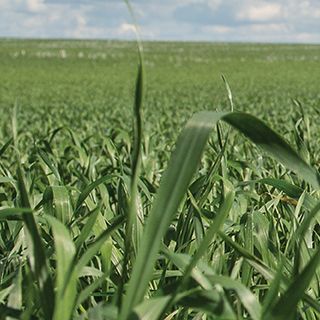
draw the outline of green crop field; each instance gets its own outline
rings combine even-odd
[[[144,43],[143,60],[140,59],[136,42],[44,40],[1,40],[0,46],[0,319],[88,319],[92,320],[165,319],[295,319],[316,320],[320,318],[320,173],[320,45],[301,45],[153,42]]]

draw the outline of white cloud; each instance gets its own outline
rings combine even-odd
[[[46,5],[44,0],[0,0],[0,9],[8,11],[14,11],[25,10],[25,11],[34,13],[43,11],[46,7]]]
[[[260,23],[262,24],[256,23],[258,24],[254,24],[250,25],[250,30],[256,34],[261,34],[265,33],[269,34],[276,33],[280,33],[278,32],[285,33],[290,32],[290,29],[287,24],[283,23],[278,23],[280,24],[274,23],[268,23],[270,24]]]
[[[132,24],[126,23],[122,23],[124,24],[121,24],[118,30],[118,33],[121,35],[134,34],[135,32],[135,26]]]
[[[81,28],[86,27],[87,23],[87,21],[84,15],[85,14],[83,14],[79,12],[75,14],[75,18],[77,25],[77,26]]]
[[[4,12],[4,10],[10,10],[16,6],[15,0],[9,1],[11,0],[0,0],[0,6],[1,12]]]
[[[215,26],[204,26],[202,29],[202,31],[206,33],[221,34],[226,34],[232,32],[234,32],[234,28],[229,27],[225,26],[217,25],[213,25]]]
[[[283,12],[282,7],[279,3],[258,3],[247,6],[246,6],[237,14],[238,18],[244,20],[257,21],[261,22],[279,19],[283,16]]]
[[[26,0],[26,4],[27,8],[30,12],[40,12],[44,10],[45,10],[46,6],[43,0]]]
[[[316,42],[319,43],[320,41],[320,34],[316,34],[304,33],[299,33],[295,35],[295,40],[298,42],[308,43],[312,43]]]
[[[216,10],[221,4],[223,0],[208,0],[208,2],[207,2],[210,8],[213,8],[211,9]]]

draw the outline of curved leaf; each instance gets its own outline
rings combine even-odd
[[[283,139],[260,120],[248,114],[241,113],[201,112],[194,115],[189,121],[178,139],[176,149],[173,153],[167,169],[162,179],[158,193],[151,211],[147,220],[136,261],[133,267],[132,275],[128,286],[128,290],[123,302],[119,319],[123,320],[127,319],[130,312],[139,302],[141,302],[147,289],[161,241],[169,225],[176,213],[179,205],[186,192],[192,177],[200,161],[202,154],[210,133],[219,120],[223,120],[236,128],[256,144],[280,161],[289,168],[297,172],[303,178],[315,187],[319,187],[319,176],[315,169],[309,166]]]

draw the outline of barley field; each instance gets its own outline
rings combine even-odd
[[[165,319],[295,319],[316,320],[320,318],[320,178],[319,174],[320,160],[320,49],[320,45],[248,44],[169,42],[145,42],[141,60],[135,42],[56,40],[19,40],[1,39],[0,47],[0,319],[88,319],[92,320]]]

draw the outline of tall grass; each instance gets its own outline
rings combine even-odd
[[[292,129],[299,151],[262,121],[250,114],[234,111],[235,105],[230,87],[223,76],[232,112],[201,111],[194,114],[180,133],[172,153],[164,143],[157,147],[158,137],[150,137],[143,129],[142,105],[145,87],[141,44],[139,41],[139,59],[133,111],[133,123],[130,137],[125,131],[102,136],[98,143],[89,138],[83,139],[68,127],[52,128],[43,139],[31,136],[36,142],[25,151],[25,141],[29,140],[27,127],[19,128],[19,113],[13,115],[12,132],[0,149],[1,164],[0,169],[1,196],[0,221],[0,318],[7,319],[193,319],[318,319],[320,314],[319,290],[320,286],[319,212],[320,208],[318,193],[320,182],[318,171],[310,164],[313,158],[309,129],[311,123],[300,104],[295,102],[300,109],[299,117]],[[166,155],[160,167],[165,167],[158,186],[158,171],[152,148],[159,149]],[[260,167],[249,162],[263,156]]]

